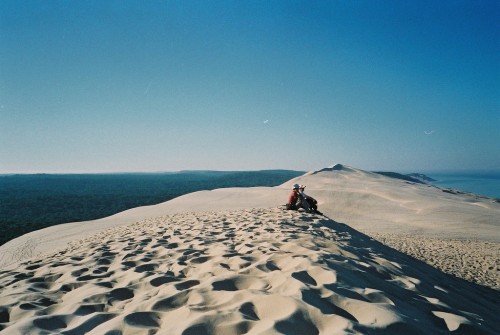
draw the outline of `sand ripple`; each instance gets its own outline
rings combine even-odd
[[[410,334],[491,334],[500,333],[500,321],[494,311],[500,301],[499,292],[445,274],[423,263],[387,247],[347,226],[320,216],[272,208],[220,212],[188,213],[160,217],[110,229],[86,239],[71,243],[67,249],[0,271],[0,334],[7,334],[252,334]]]

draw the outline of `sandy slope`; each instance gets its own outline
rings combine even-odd
[[[314,197],[319,201],[321,210],[329,217],[368,234],[383,233],[412,234],[449,239],[472,239],[500,243],[500,203],[490,199],[470,194],[451,194],[433,186],[410,183],[349,167],[338,165],[318,171],[309,173],[275,187],[232,188],[195,192],[158,205],[136,208],[102,219],[88,222],[74,223],[54,226],[30,233],[8,242],[0,247],[0,267],[63,247],[71,240],[90,235],[103,229],[133,222],[149,217],[192,211],[221,210],[272,207],[284,204],[294,183],[307,184],[306,193]]]
[[[70,241],[94,234],[108,228],[132,223],[150,217],[160,216],[165,214],[182,213],[192,211],[223,210],[276,206],[285,202],[289,191],[282,188],[258,187],[251,188],[230,188],[195,192],[158,205],[141,207],[128,210],[109,217],[98,220],[58,225],[32,232],[10,241],[0,247],[0,267],[12,264],[38,255],[65,247]]]
[[[87,331],[96,334],[299,334],[347,334],[360,333],[383,334],[437,334],[450,332],[460,334],[499,334],[500,318],[494,313],[500,302],[499,291],[476,285],[448,275],[415,259],[384,246],[352,228],[377,238],[394,247],[457,276],[499,289],[500,204],[490,199],[468,194],[453,194],[431,186],[414,184],[343,166],[336,166],[303,175],[278,187],[236,188],[197,192],[158,205],[133,209],[101,220],[55,226],[27,234],[0,247],[0,328],[4,334],[83,333]],[[277,207],[284,203],[293,183],[307,184],[306,192],[318,200],[325,217],[281,210]]]
[[[445,272],[467,280],[476,283],[500,290],[500,243],[475,240],[464,240],[436,238],[421,236],[394,234],[383,234],[379,233],[370,235],[379,241],[404,253],[419,259]]]
[[[367,233],[384,233],[415,234],[443,238],[476,239],[500,243],[500,204],[492,199],[471,194],[449,193],[449,191],[428,185],[416,184],[340,165],[297,177],[283,185],[289,186],[296,182],[307,185],[307,192],[319,200],[323,212],[336,221],[347,223],[354,228]]]
[[[494,334],[500,332],[500,320],[495,311],[500,301],[499,292],[454,278],[379,243],[345,225],[323,217],[275,208],[230,211],[182,213],[147,219],[140,222],[108,229],[86,239],[72,242],[65,250],[23,263],[18,268],[0,271],[0,285],[4,288],[0,296],[0,310],[1,334],[83,334],[285,334]]]

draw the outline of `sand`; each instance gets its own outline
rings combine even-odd
[[[425,262],[445,272],[472,282],[500,290],[500,244],[486,241],[445,239],[433,238],[423,236],[392,234],[371,234],[372,237],[385,244]]]
[[[235,188],[196,192],[158,205],[133,209],[101,220],[55,226],[24,235],[0,247],[0,334],[391,334],[500,334],[500,318],[497,312],[500,301],[498,266],[500,205],[492,199],[392,179],[353,168],[337,165],[296,178],[278,187]],[[281,210],[293,183],[307,184],[306,192],[317,199],[325,216]]]
[[[494,333],[500,331],[499,320],[494,312],[499,300],[499,292],[452,277],[381,244],[347,226],[321,216],[272,208],[220,212],[186,213],[147,219],[137,223],[111,228],[86,239],[72,242],[66,249],[38,259],[33,259],[13,269],[3,270],[0,275],[0,285],[4,287],[0,299],[3,333],[14,334],[56,333],[61,334],[259,334],[383,334]]]

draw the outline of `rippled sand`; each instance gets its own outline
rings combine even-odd
[[[499,300],[499,292],[448,275],[426,264],[392,249],[349,227],[325,217],[275,208],[264,208],[233,211],[184,213],[152,218],[106,230],[82,240],[73,242],[64,250],[5,269],[0,272],[0,326],[3,334],[159,334],[423,334],[455,332],[462,334],[484,333],[493,334],[500,332],[499,319],[495,312]]]

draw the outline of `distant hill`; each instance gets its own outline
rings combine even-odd
[[[393,172],[373,171],[375,173],[391,178],[405,180],[413,183],[422,184],[427,184],[426,180],[422,178],[422,176],[428,179],[432,179],[422,174],[413,173],[409,174],[404,174]]]
[[[406,175],[409,176],[415,179],[417,179],[425,183],[435,182],[436,180],[432,178],[425,175],[426,174],[416,173],[413,173]]]

